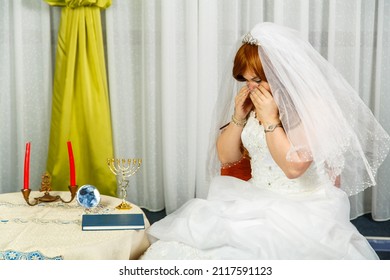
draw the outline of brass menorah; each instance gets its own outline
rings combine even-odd
[[[127,188],[129,184],[129,180],[125,178],[133,176],[139,169],[142,163],[142,159],[135,158],[133,159],[107,159],[107,163],[112,173],[118,177],[118,184],[121,190],[122,202],[115,208],[122,210],[127,210],[132,208],[130,204],[126,201],[127,193]]]

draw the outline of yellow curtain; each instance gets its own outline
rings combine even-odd
[[[109,102],[102,33],[100,11],[111,5],[111,0],[43,0],[50,5],[57,6],[63,6],[62,11],[58,39],[54,80],[50,138],[47,166],[47,170],[52,176],[53,190],[67,190],[70,182],[67,141],[71,141],[73,149],[77,185],[91,184],[97,187],[102,194],[116,196],[116,179],[107,166],[107,158],[113,157],[112,133]]]

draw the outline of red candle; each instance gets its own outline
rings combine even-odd
[[[67,142],[68,150],[69,161],[70,169],[70,184],[71,186],[75,186],[76,185],[75,174],[75,167],[73,154],[72,145],[70,141]]]
[[[24,165],[24,184],[23,189],[29,189],[29,174],[30,156],[30,152],[31,144],[32,143],[28,142],[26,144],[25,156]]]

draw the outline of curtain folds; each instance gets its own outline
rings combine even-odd
[[[91,6],[98,7],[104,9],[108,8],[111,4],[111,0],[42,0],[53,6],[59,6],[72,8],[85,7],[93,7]]]
[[[0,193],[20,191],[23,185],[23,168],[25,143],[31,140],[30,187],[38,189],[40,185],[41,174],[46,170],[46,163],[51,105],[52,75],[51,51],[52,47],[50,40],[51,34],[50,26],[51,22],[49,6],[41,1],[1,1],[0,8],[0,147]]]
[[[60,5],[69,18],[61,21],[60,42],[57,56],[66,55],[67,62],[55,67],[51,55],[57,47],[57,26],[60,16],[41,0],[12,0],[0,5],[0,112],[1,116],[0,159],[0,192],[19,191],[23,178],[23,157],[25,141],[32,140],[31,179],[38,189],[40,176],[45,169],[46,159],[52,172],[62,180],[57,185],[66,187],[69,183],[66,141],[71,139],[75,155],[77,181],[79,185],[86,182],[105,187],[110,194],[116,195],[115,180],[105,164],[107,157],[140,157],[144,160],[141,168],[130,180],[128,200],[151,210],[165,209],[169,214],[193,197],[207,196],[206,163],[208,144],[209,124],[218,90],[225,74],[230,74],[229,64],[232,58],[232,49],[237,39],[257,23],[263,21],[276,22],[299,30],[325,58],[329,60],[358,92],[365,103],[369,106],[385,129],[390,133],[390,27],[390,2],[385,0],[299,0],[295,1],[271,0],[143,0],[121,1],[97,0],[46,0],[49,4]],[[351,218],[371,212],[375,220],[390,220],[390,158],[387,158],[377,175],[377,186],[351,198]],[[101,41],[105,42],[108,80],[106,84],[103,48]],[[68,127],[59,128],[64,121],[59,118],[60,110],[67,119]],[[50,111],[53,119],[48,159]],[[111,6],[102,12],[103,31],[100,31],[100,10]],[[53,96],[50,83],[55,69]],[[74,29],[69,33],[64,29],[72,24]],[[101,67],[101,72],[94,72],[92,66]],[[66,96],[59,103],[57,93]],[[70,35],[74,36],[74,41],[64,41]],[[72,53],[63,51],[73,45]],[[82,163],[86,157],[90,162]]]
[[[68,153],[66,141],[72,142],[76,171],[76,181],[77,185],[91,184],[96,186],[102,194],[116,196],[116,186],[115,177],[107,167],[107,158],[113,158],[112,134],[103,41],[100,14],[101,8],[109,6],[110,1],[64,1],[45,1],[52,5],[62,5],[61,22],[58,34],[58,42],[56,56],[50,136],[47,170],[52,176],[53,190],[66,190],[69,183],[69,166]]]

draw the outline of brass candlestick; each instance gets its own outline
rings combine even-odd
[[[130,204],[126,201],[127,193],[127,189],[129,182],[126,178],[133,176],[137,172],[140,167],[142,163],[142,159],[138,159],[134,158],[134,159],[107,159],[108,166],[113,174],[115,174],[118,178],[118,183],[121,190],[122,202],[115,208],[121,210],[127,210],[132,208]]]
[[[31,189],[22,189],[21,191],[25,200],[26,201],[28,205],[33,206],[43,202],[50,202],[61,201],[65,203],[70,203],[75,198],[77,191],[78,187],[77,185],[71,186],[68,187],[71,194],[71,196],[70,200],[66,201],[62,199],[59,195],[53,196],[50,194],[51,188],[51,177],[46,171],[42,176],[41,186],[40,191],[45,193],[43,194],[45,195],[33,199],[36,201],[30,202],[29,198],[31,191]]]

